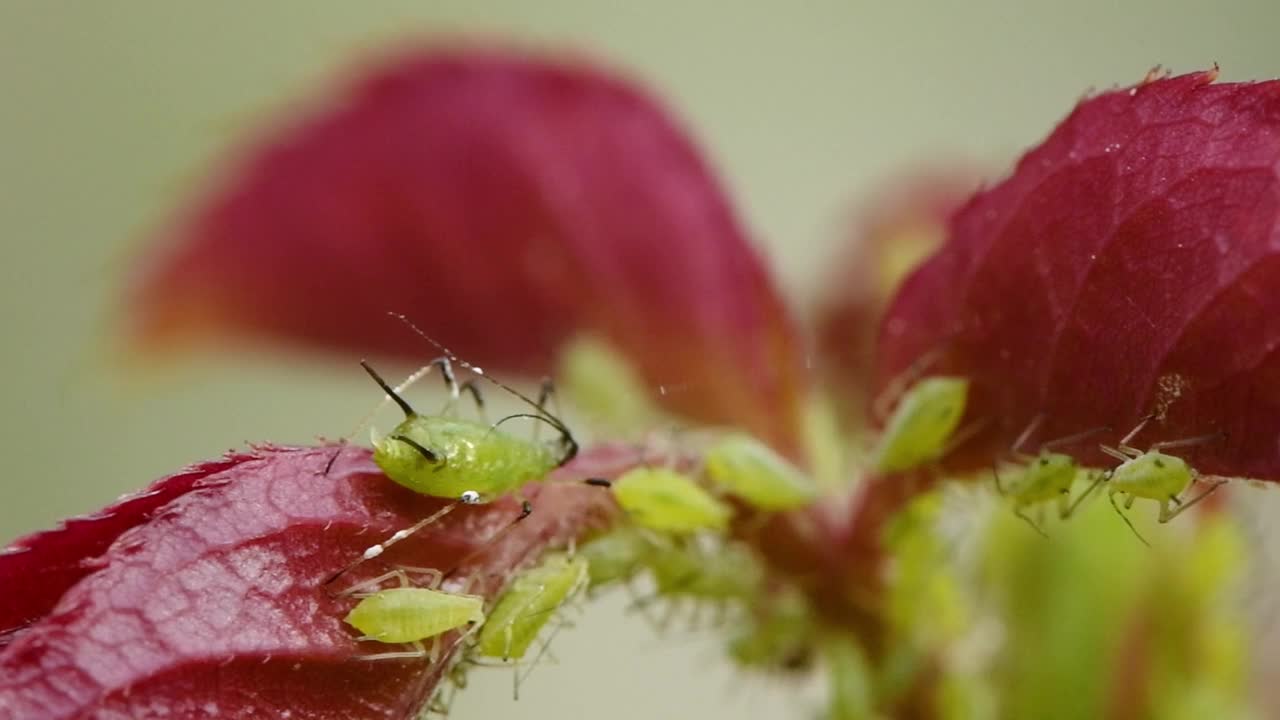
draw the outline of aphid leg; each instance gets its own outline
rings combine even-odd
[[[432,651],[428,651],[419,640],[408,644],[416,648],[411,651],[388,652],[366,655],[362,655],[358,658],[363,661],[379,661],[413,659],[420,659],[428,656],[435,650],[434,643]],[[372,640],[373,638],[362,637],[360,640]]]
[[[1043,443],[1040,447],[1040,451],[1049,450],[1058,446],[1070,445],[1097,434],[1101,432],[1106,432],[1112,429],[1109,425],[1103,425],[1084,431],[1067,436],[1059,438]]]
[[[549,649],[552,641],[568,623],[557,624],[540,644],[538,652],[528,664],[528,668],[524,673],[520,672],[521,663],[513,664],[513,699],[518,701],[519,687],[530,676],[546,655],[554,661],[554,656],[549,655]]]
[[[371,579],[355,584],[340,592],[337,596],[352,596],[358,598],[368,597],[375,594],[382,589],[383,583],[390,579],[397,579],[400,587],[407,587],[412,585],[405,570],[397,569]]]
[[[1049,537],[1043,530],[1040,525],[1029,516],[1025,512],[1022,505],[1014,503],[1013,507],[1013,511],[1015,515],[1027,523],[1037,534],[1046,539]]]
[[[1138,532],[1125,512],[1122,511],[1115,501],[1115,493],[1109,493],[1108,496],[1113,508],[1133,533],[1135,537],[1141,541],[1145,545],[1150,547],[1150,543]]]
[[[1170,512],[1168,503],[1162,504],[1161,510],[1158,521],[1162,523],[1166,523],[1207,497],[1227,482],[1226,480],[1220,480],[1192,499],[1185,502],[1180,501],[1176,496],[1170,498],[1178,507]]]
[[[445,355],[447,359],[483,378],[515,397],[535,408],[535,416],[557,429],[561,434],[561,443],[564,449],[564,454],[557,466],[565,465],[576,456],[579,448],[567,426],[557,417],[546,412],[541,408],[540,404],[514,388],[488,376],[483,369],[458,357],[446,347],[420,329],[405,315],[392,311],[387,314],[399,320],[416,334],[434,346]]]
[[[992,470],[993,478],[996,490],[999,495],[1004,496],[1008,495],[1002,484],[1001,478],[999,473],[997,461],[993,460],[992,463]]]
[[[1133,458],[1118,449],[1110,447],[1106,445],[1099,445],[1100,450],[1106,454],[1122,462],[1127,462]]]
[[[378,557],[391,546],[411,536],[417,532],[440,519],[464,502],[460,500],[450,503],[426,518],[407,528],[397,531],[382,543],[367,548],[362,554],[360,558],[335,573],[325,580],[323,586],[327,587],[348,572],[368,560]]]
[[[952,452],[986,429],[989,422],[986,418],[972,422],[953,433],[949,440],[937,454],[938,459],[944,458]]]
[[[1152,445],[1149,450],[1150,452],[1161,451],[1171,448],[1184,447],[1202,444],[1225,438],[1227,433],[1220,431],[1211,434],[1178,440],[1158,442]]]
[[[1098,472],[1093,482],[1086,488],[1085,492],[1081,493],[1069,506],[1063,519],[1070,517],[1083,502],[1088,497],[1092,494],[1094,490],[1100,486],[1109,476],[1107,472]]]
[[[482,420],[487,423],[488,421],[484,400],[481,392],[478,386],[474,380],[467,380],[458,387],[459,394],[464,393],[469,393],[472,397],[478,414]]]
[[[935,348],[923,354],[913,362],[905,369],[887,382],[884,388],[873,401],[872,406],[873,416],[877,422],[882,422],[887,419],[890,413],[912,383],[919,379],[942,354],[942,348]]]
[[[540,382],[539,392],[537,396],[535,406],[540,413],[545,413],[548,400],[556,402],[555,417],[561,414],[553,381],[548,377],[543,377]],[[532,438],[536,443],[539,439],[540,431],[540,425],[535,425],[533,432]]]
[[[1128,494],[1123,507],[1127,510],[1131,509],[1137,497],[1137,496],[1132,494]]]

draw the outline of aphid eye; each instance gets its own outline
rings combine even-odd
[[[1047,458],[1041,458],[1038,463],[1042,466],[1047,466],[1049,463],[1049,459]]]
[[[464,504],[479,504],[481,499],[480,493],[474,490],[469,490],[462,492],[458,500]]]
[[[1165,465],[1162,459],[1156,458],[1153,463],[1156,468],[1163,469]]]

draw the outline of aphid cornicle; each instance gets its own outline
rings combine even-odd
[[[779,512],[808,506],[817,498],[817,487],[811,478],[754,437],[736,432],[720,440],[708,450],[705,456],[706,474],[713,484],[728,494],[738,498],[758,509],[769,512]]]
[[[1183,459],[1166,454],[1161,450],[1200,444],[1225,437],[1224,432],[1180,440],[1155,443],[1146,452],[1128,445],[1154,416],[1147,416],[1114,448],[1104,445],[1100,449],[1122,462],[1119,466],[1105,473],[1090,487],[1090,491],[1101,482],[1106,482],[1109,499],[1113,507],[1139,539],[1146,543],[1127,516],[1116,503],[1116,494],[1126,495],[1124,509],[1131,508],[1136,498],[1152,499],[1160,505],[1158,521],[1164,524],[1201,501],[1225,484],[1225,480],[1217,482],[1192,499],[1184,501],[1178,497],[1199,479],[1199,473]]]
[[[873,468],[880,473],[893,473],[907,471],[939,458],[946,453],[955,431],[965,411],[969,382],[966,378],[938,376],[924,379],[912,386],[902,397],[885,426],[872,457]]]
[[[1011,448],[1010,454],[1024,466],[1011,480],[1003,478],[997,466],[992,469],[998,492],[1012,499],[1014,513],[1043,535],[1043,529],[1025,513],[1026,508],[1056,502],[1060,519],[1068,519],[1089,492],[1081,493],[1073,503],[1070,494],[1081,469],[1073,457],[1064,453],[1052,452],[1052,448],[1071,444],[1108,429],[1103,426],[1041,444],[1036,455],[1024,454],[1021,449],[1045,418],[1041,415],[1036,417],[1021,434]]]
[[[521,573],[495,602],[480,630],[474,651],[478,656],[505,660],[522,659],[543,628],[554,618],[555,612],[587,584],[589,577],[588,563],[585,559],[557,553],[545,558],[536,566]]]

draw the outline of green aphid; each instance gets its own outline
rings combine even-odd
[[[764,574],[759,562],[747,551],[735,545],[726,545],[711,551],[689,544],[668,548],[656,549],[648,560],[658,595],[673,597],[677,596],[716,601],[741,599],[748,600],[756,596],[763,581]]]
[[[873,468],[880,473],[904,472],[938,459],[949,449],[949,441],[964,415],[969,382],[966,378],[938,376],[921,380],[905,393],[883,430],[877,447],[873,453]]]
[[[997,490],[1012,499],[1014,513],[1043,535],[1043,529],[1025,513],[1026,508],[1040,506],[1052,502],[1057,504],[1059,519],[1068,519],[1089,492],[1081,493],[1073,503],[1070,492],[1083,470],[1072,456],[1050,451],[1053,447],[1068,445],[1108,429],[1100,427],[1041,444],[1037,454],[1031,455],[1021,452],[1021,448],[1040,425],[1044,416],[1038,416],[1023,432],[1011,448],[1012,456],[1024,465],[1021,470],[1010,479],[1002,478],[999,468],[993,468]]]
[[[800,592],[784,591],[764,600],[764,604],[738,625],[728,647],[731,657],[741,665],[769,670],[793,671],[805,669],[813,662],[815,630],[811,611]]]
[[[538,402],[495,380],[489,380],[530,404],[535,412],[512,415],[493,425],[444,416],[421,415],[365,361],[360,364],[377,384],[402,410],[406,417],[386,436],[373,435],[374,461],[389,479],[415,492],[453,501],[437,512],[407,528],[398,531],[383,542],[365,549],[360,558],[326,579],[326,586],[363,562],[380,556],[387,548],[429,526],[461,504],[483,504],[516,492],[526,483],[542,480],[553,470],[575,458],[579,447],[565,424],[542,408],[551,390],[546,382]],[[504,420],[521,417],[529,418],[548,424],[560,433],[550,444],[516,438],[497,429]],[[454,361],[487,379],[482,370],[451,355],[437,359],[410,377],[415,380],[432,367],[438,367],[453,398],[461,393],[452,371]],[[481,406],[481,395],[472,383],[465,384]],[[533,511],[532,505],[524,500],[521,520]]]
[[[546,444],[523,439],[506,434],[493,425],[450,417],[419,414],[367,364],[361,363],[367,372],[405,413],[405,418],[386,436],[373,438],[374,461],[391,480],[420,494],[454,500],[469,504],[486,503],[514,492],[526,483],[542,479],[552,470],[566,463],[576,455],[577,445],[566,427],[555,417],[542,412],[526,415],[551,425],[561,433],[558,439]]]
[[[484,622],[483,598],[475,595],[455,594],[426,588],[404,587],[381,590],[367,595],[346,616],[345,621],[363,633],[365,639],[388,643],[409,643],[428,639],[471,624]]]
[[[813,480],[766,445],[749,435],[739,433],[727,436],[714,445],[705,456],[706,472],[711,481],[719,488],[760,510],[771,512],[790,510],[808,506],[817,498],[817,490]]]
[[[559,608],[588,584],[589,568],[587,560],[581,557],[569,557],[563,554],[554,554],[547,557],[538,565],[521,573],[498,598],[480,630],[474,653],[479,656],[506,660],[521,659]]]
[[[621,581],[626,581],[645,568],[649,559],[657,549],[653,541],[642,532],[634,527],[622,526],[598,536],[578,547],[577,555],[588,561],[590,587],[595,588]]]
[[[658,467],[638,467],[625,472],[613,482],[612,489],[619,505],[637,526],[672,535],[686,535],[705,530],[720,532],[726,531],[732,513],[730,507],[698,485],[694,479],[673,469]]]
[[[1225,437],[1221,432],[1194,438],[1156,443],[1145,452],[1128,444],[1153,417],[1149,416],[1121,440],[1117,448],[1102,446],[1103,451],[1122,462],[1119,466],[1103,474],[1090,488],[1089,492],[1101,482],[1107,482],[1109,499],[1113,507],[1140,540],[1146,543],[1116,502],[1116,495],[1126,495],[1124,506],[1126,510],[1131,508],[1136,498],[1151,499],[1159,504],[1158,522],[1165,523],[1201,501],[1225,484],[1225,480],[1217,482],[1190,500],[1181,500],[1179,496],[1199,479],[1199,473],[1181,458],[1163,453],[1164,449],[1200,444]]]

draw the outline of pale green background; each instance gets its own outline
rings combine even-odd
[[[1280,76],[1275,0],[1228,3],[1182,0],[1154,2],[966,3],[814,2],[743,4],[516,2],[23,2],[0,3],[0,332],[3,338],[5,466],[0,540],[89,510],[178,466],[250,440],[298,441],[345,432],[369,405],[367,381],[350,363],[243,357],[202,360],[161,371],[128,369],[110,351],[114,303],[132,251],[195,184],[212,159],[274,110],[313,94],[347,62],[393,39],[463,30],[579,47],[639,73],[668,99],[707,149],[788,287],[799,297],[837,232],[851,200],[897,169],[934,158],[970,158],[1000,164],[1045,133],[1088,88],[1136,81],[1157,61],[1182,72],[1220,62],[1227,80]],[[770,717],[788,706],[778,685],[705,669],[717,664],[715,647],[678,632],[660,641],[638,622],[620,622],[620,600],[591,610],[580,629],[557,640],[558,666],[541,668],[513,707],[504,673],[486,673],[454,711],[462,719],[518,712],[523,717]],[[786,716],[808,717],[810,708],[792,706]]]

